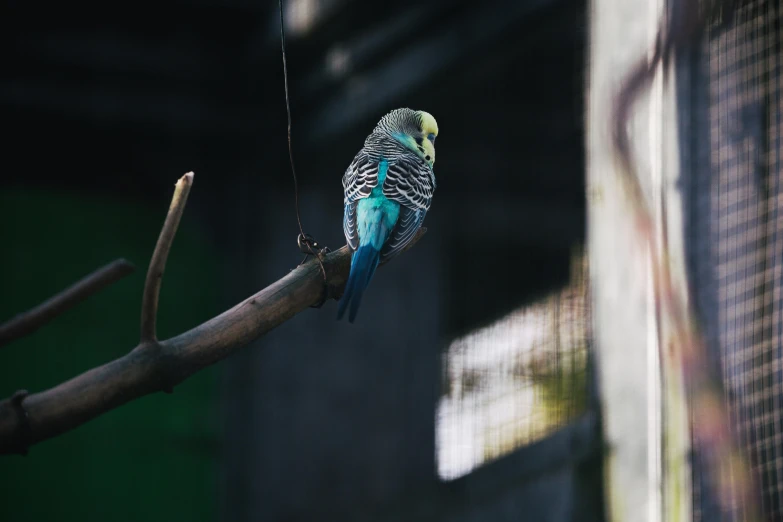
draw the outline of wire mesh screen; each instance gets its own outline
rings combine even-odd
[[[749,459],[765,520],[783,520],[783,428],[781,406],[783,394],[783,200],[780,129],[781,105],[781,0],[756,0],[742,3],[708,28],[694,71],[696,81],[691,97],[693,135],[691,164],[684,169],[686,185],[686,221],[685,240],[689,254],[688,264],[695,305],[714,366],[722,379],[730,413],[740,444]],[[719,512],[714,477],[719,473],[732,474],[730,463],[714,462],[695,445],[693,476],[695,521],[743,520],[746,516],[744,506],[734,506],[733,512]],[[699,412],[694,412],[693,422],[699,422]]]
[[[522,446],[541,439],[567,423],[586,410],[588,399],[587,351],[591,338],[586,256],[577,251],[572,257],[572,276],[567,287],[528,306],[522,307],[487,327],[455,340],[444,354],[444,388],[437,414],[438,467],[440,476],[445,479],[452,479],[465,474],[484,463],[500,457]]]

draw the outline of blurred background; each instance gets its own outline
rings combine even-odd
[[[588,350],[590,335],[585,256],[584,105],[587,5],[585,0],[365,2],[350,0],[285,0],[294,151],[305,231],[333,249],[343,246],[341,175],[379,118],[397,106],[428,110],[439,120],[437,193],[427,220],[428,233],[412,250],[377,273],[355,325],[335,322],[336,303],[305,311],[235,356],[187,380],[170,395],[157,394],[134,401],[60,437],[35,446],[28,457],[4,457],[0,465],[0,519],[11,522],[53,520],[269,520],[516,520],[522,513],[534,520],[601,520],[601,467]],[[159,332],[164,339],[201,323],[289,272],[300,262],[288,156],[277,1],[240,0],[140,1],[129,4],[89,2],[3,2],[0,8],[0,120],[3,124],[0,226],[0,322],[31,307],[110,260],[123,256],[137,265],[137,272],[0,353],[0,396],[24,388],[36,392],[121,355],[136,344],[143,277],[177,178],[193,169],[196,181],[163,279]]]

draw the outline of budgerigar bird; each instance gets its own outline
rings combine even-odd
[[[350,306],[348,320],[354,322],[364,292],[379,263],[400,253],[414,237],[428,212],[436,185],[433,167],[435,160],[435,140],[438,134],[437,122],[430,113],[403,108],[394,110],[383,117],[365,141],[364,145],[345,172],[342,180],[344,191],[344,211],[343,228],[348,244],[353,251],[350,273],[338,310],[338,320]]]

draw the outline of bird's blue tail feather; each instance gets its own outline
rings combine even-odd
[[[371,245],[362,245],[353,253],[350,274],[345,289],[344,293],[340,300],[338,310],[338,320],[342,318],[350,302],[350,309],[348,319],[352,324],[358,312],[358,310],[364,292],[372,277],[379,263],[380,255],[380,251]]]

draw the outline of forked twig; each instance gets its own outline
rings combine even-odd
[[[155,335],[155,320],[163,270],[194,176],[189,172],[178,182],[170,209],[151,261],[145,286],[142,310],[142,341],[124,356],[95,368],[47,390],[32,394],[21,390],[8,399],[0,401],[0,454],[26,453],[29,446],[70,430],[129,401],[159,391],[168,391],[198,371],[223,359],[309,307],[324,300],[324,296],[339,296],[349,274],[352,251],[348,246],[324,255],[320,263],[313,260],[299,266],[284,277],[223,313],[190,330],[170,339],[157,341]],[[404,250],[411,248],[427,231],[422,227]]]
[[[134,265],[124,259],[117,259],[83,278],[61,292],[28,311],[20,314],[0,325],[0,346],[8,344],[15,340],[30,334],[79,303],[122,278],[132,273],[135,269]]]
[[[193,181],[194,173],[190,172],[180,178],[176,184],[174,193],[169,210],[150,262],[145,282],[142,301],[140,332],[140,339],[141,343],[157,342],[156,326],[157,314],[160,290],[168,256],[182,216]]]

